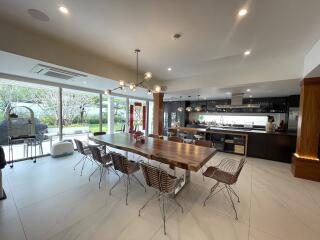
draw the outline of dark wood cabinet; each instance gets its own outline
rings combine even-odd
[[[257,133],[250,133],[248,137],[248,156],[253,157],[267,159],[277,161],[290,163],[291,159],[296,147],[296,136],[288,134],[279,134]]]

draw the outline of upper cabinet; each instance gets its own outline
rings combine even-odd
[[[257,104],[261,107],[257,108],[217,108],[216,105],[231,105],[231,100],[229,99],[200,101],[172,102],[167,102],[167,106],[165,111],[170,112],[175,112],[177,120],[181,123],[182,127],[184,125],[187,118],[188,113],[185,109],[186,107],[191,107],[191,112],[221,112],[244,113],[286,113],[289,107],[299,107],[299,95],[293,95],[295,96],[283,97],[255,98],[247,98],[243,99],[243,104]],[[176,109],[181,105],[184,109],[181,113]]]

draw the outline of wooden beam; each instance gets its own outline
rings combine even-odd
[[[301,83],[300,107],[298,124],[297,141],[296,152],[293,157],[292,167],[292,171],[294,176],[311,180],[320,181],[320,163],[319,159],[320,151],[319,153],[320,135],[320,78],[305,78]]]
[[[153,134],[159,135],[163,135],[163,126],[164,110],[164,106],[163,101],[164,93],[153,93],[154,104],[153,119]]]

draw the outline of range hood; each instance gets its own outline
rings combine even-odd
[[[231,103],[231,105],[216,105],[216,108],[232,109],[247,108],[258,108],[261,106],[258,104],[243,104],[244,93],[234,93],[236,94],[232,94]]]

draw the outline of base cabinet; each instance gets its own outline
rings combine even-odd
[[[247,156],[252,157],[267,159],[277,161],[290,163],[291,161],[292,155],[295,151],[296,145],[296,135],[274,134],[267,134],[251,133],[248,137],[248,152]]]

